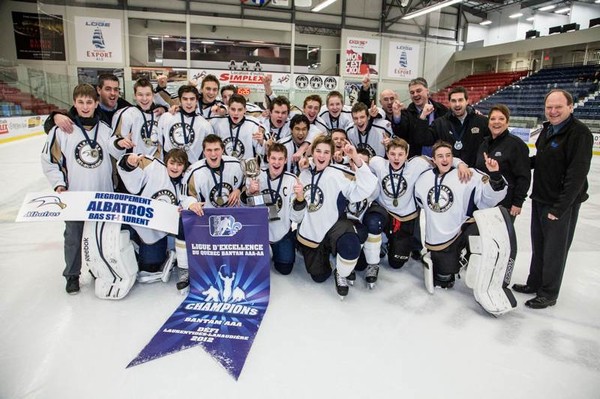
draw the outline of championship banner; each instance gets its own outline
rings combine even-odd
[[[205,216],[199,217],[191,211],[182,211],[182,217],[186,240],[190,278],[190,292],[186,298],[141,352],[127,367],[133,366],[195,346],[199,344],[209,353],[237,380],[241,372],[268,305],[270,292],[270,269],[267,208],[223,208],[205,209]]]
[[[57,221],[98,221],[122,223],[145,227],[174,234],[178,233],[179,212],[177,206],[159,199],[153,199],[129,194],[102,192],[66,191],[62,193],[50,192],[40,192],[27,194],[17,215],[16,222]]]

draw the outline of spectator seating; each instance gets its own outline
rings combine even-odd
[[[42,115],[47,114],[59,108],[42,100],[29,93],[22,92],[18,89],[11,86],[0,79],[0,116],[6,117],[11,116]]]

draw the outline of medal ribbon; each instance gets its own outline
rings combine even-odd
[[[75,119],[75,123],[82,131],[87,143],[88,143],[93,151],[96,147],[97,143],[97,138],[99,126],[99,122],[95,117],[94,120],[96,122],[95,127],[94,136],[93,140],[89,137],[85,128],[84,127],[78,115]]]
[[[236,152],[237,154],[237,145],[239,141],[239,135],[241,127],[245,121],[245,117],[243,117],[241,121],[237,124],[237,128],[235,137],[234,139],[233,132],[235,128],[232,126],[236,126],[231,119],[231,117],[228,117],[229,121],[230,138],[231,138],[233,143],[232,152]]]
[[[222,185],[223,180],[224,170],[224,165],[222,161],[218,168],[220,180],[218,181],[217,182],[216,174],[217,174],[213,168],[209,167],[215,186],[218,186],[219,191],[218,192],[219,197],[223,196],[222,195],[222,191],[223,183]]]
[[[184,144],[187,145],[189,141],[189,136],[192,134],[188,135],[186,132],[184,116],[183,112],[180,112],[181,118],[181,127],[183,132],[184,140]],[[190,130],[193,131],[193,126],[195,121],[196,115],[194,112],[194,116],[192,118],[190,126]]]
[[[311,204],[314,204],[316,191],[318,187],[318,184],[323,174],[323,171],[317,172],[315,167],[310,170],[311,172]],[[317,174],[319,175],[315,183],[315,180],[314,182],[315,176]]]
[[[267,182],[271,199],[274,204],[276,204],[278,198],[280,197],[279,192],[281,188],[283,180],[284,174],[285,173],[281,173],[275,194],[273,194],[273,192],[271,184],[271,179],[269,171],[267,171]]]
[[[406,165],[404,163],[400,170],[398,186],[396,187],[395,188],[394,181],[394,171],[392,167],[391,162],[389,165],[389,169],[390,183],[392,191],[393,199],[396,199],[400,196],[398,196],[400,189],[403,176],[404,169]]]
[[[150,123],[150,129],[148,129],[147,120],[145,116],[146,112],[143,110],[138,106],[137,107],[141,112],[144,122],[144,123],[141,130],[142,139],[151,139],[151,133],[154,126],[154,111],[153,113],[151,108],[150,112],[151,116]]]

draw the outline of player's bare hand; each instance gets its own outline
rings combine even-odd
[[[304,170],[309,168],[310,167],[310,163],[308,158],[306,157],[302,157],[298,162],[298,166],[300,170]]]
[[[136,154],[132,153],[127,156],[127,164],[135,168],[139,166],[139,163],[141,159],[143,156],[140,154]]]
[[[460,182],[465,184],[469,182],[471,178],[473,173],[466,163],[462,162],[460,162],[457,169],[458,169],[458,174]]]
[[[164,107],[160,106],[156,108],[155,108],[153,112],[156,117],[159,117],[166,112]]]
[[[158,87],[163,88],[163,89],[166,88],[168,79],[166,75],[159,75],[157,78],[157,83]]]
[[[260,185],[258,180],[256,179],[249,179],[248,181],[247,188],[248,194],[253,195],[257,194],[258,193],[260,189]]]
[[[69,134],[73,132],[73,127],[74,123],[73,122],[68,116],[61,114],[56,114],[53,118],[55,125],[63,131]]]
[[[180,107],[179,105],[172,105],[169,109],[169,113],[174,115],[175,114],[179,111]]]
[[[252,139],[258,142],[259,145],[263,145],[265,141],[264,129],[261,128],[252,134]]]
[[[520,215],[521,211],[521,207],[518,207],[513,205],[510,209],[510,215],[515,217],[519,215]]]
[[[203,202],[197,202],[195,203],[194,203],[189,206],[189,210],[195,213],[199,216],[203,216],[204,214],[203,210],[204,204]]]
[[[295,183],[293,188],[295,196],[297,201],[300,202],[304,201],[304,192],[303,190],[304,188],[302,184],[299,179],[300,178],[296,178],[296,183]]]
[[[369,114],[371,118],[375,118],[378,116],[379,112],[374,100],[372,100],[371,103],[371,105],[369,109]]]
[[[229,195],[227,205],[231,207],[236,206],[240,204],[240,197],[241,193],[239,189],[234,189]]]
[[[58,186],[55,188],[55,192],[60,193],[67,191],[67,188],[66,187],[61,185],[62,186]]]

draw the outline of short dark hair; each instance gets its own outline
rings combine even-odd
[[[369,115],[367,106],[363,103],[361,102],[357,102],[352,106],[351,111],[352,114],[364,111],[365,113],[366,111],[367,116]]]
[[[215,75],[211,74],[207,74],[203,79],[201,83],[201,89],[203,88],[206,82],[214,82],[216,83],[218,88],[220,87],[220,83],[218,79]]]
[[[306,106],[309,101],[313,101],[318,102],[319,106],[319,109],[322,105],[322,99],[319,95],[315,94],[314,94],[307,96],[304,100],[303,104],[303,108],[306,107]]]
[[[184,171],[186,170],[189,165],[189,159],[187,154],[186,151],[180,148],[174,148],[167,152],[165,156],[164,161],[165,166],[171,158],[172,159],[176,162],[181,163],[184,165]]]
[[[116,75],[112,74],[102,74],[98,76],[97,86],[100,88],[102,88],[106,80],[114,81],[118,83],[120,83],[119,80]]]
[[[451,144],[447,142],[440,140],[438,140],[432,147],[432,156],[435,157],[435,155],[436,151],[440,148],[447,148],[451,150],[451,152],[453,148]]]
[[[488,120],[492,113],[492,112],[497,111],[502,113],[506,118],[507,122],[510,120],[510,111],[508,107],[504,104],[494,104],[490,109],[488,115]]]
[[[224,144],[220,136],[219,136],[215,134],[208,134],[204,139],[202,143],[203,149],[205,148],[207,144],[219,143],[221,147],[223,150],[225,149]]]
[[[89,97],[93,99],[94,101],[98,101],[98,94],[97,92],[92,85],[85,83],[76,86],[73,91],[73,100],[75,101],[77,98],[82,97]]]
[[[301,123],[305,123],[308,129],[309,127],[310,129],[310,122],[308,118],[303,114],[295,114],[291,119],[289,124],[290,128],[291,129],[292,129],[297,125]]]
[[[247,102],[244,96],[237,94],[234,93],[230,98],[227,105],[229,106],[233,103],[239,103],[246,107]]]
[[[271,153],[274,152],[281,152],[283,153],[285,158],[287,159],[288,153],[287,154],[287,149],[283,144],[275,142],[270,145],[267,150],[267,158],[270,157]]]
[[[335,128],[331,130],[330,135],[331,136],[335,133],[341,133],[345,135],[347,139],[347,132],[343,129],[339,128]]]
[[[134,91],[134,93],[136,93],[138,88],[143,87],[149,87],[152,89],[153,89],[152,82],[151,84],[150,80],[144,77],[142,77],[135,82],[133,87]]]
[[[224,85],[221,89],[220,91],[221,95],[222,95],[224,91],[229,91],[227,90],[233,91],[234,94],[237,94],[237,87],[233,85],[229,84],[230,85]]]
[[[450,100],[452,95],[456,93],[463,93],[466,100],[468,99],[468,93],[466,89],[462,86],[458,86],[451,88],[449,92],[448,93],[448,100]]]
[[[275,105],[281,106],[282,105],[286,106],[289,113],[291,106],[290,102],[288,98],[280,95],[273,99],[270,104],[269,109],[271,111],[273,110]]]
[[[198,100],[199,97],[199,93],[196,87],[192,85],[183,85],[179,87],[178,92],[178,98],[181,99],[184,93],[192,93],[195,95]]]
[[[567,101],[567,105],[573,105],[574,101],[573,97],[571,93],[563,89],[553,89],[549,92],[548,92],[544,98],[544,104],[545,104],[547,99],[550,94],[555,93],[561,93],[565,97]]]
[[[416,85],[421,85],[425,87],[426,88],[428,88],[428,83],[426,79],[422,77],[417,77],[417,78],[410,80],[408,84],[408,87]]]

